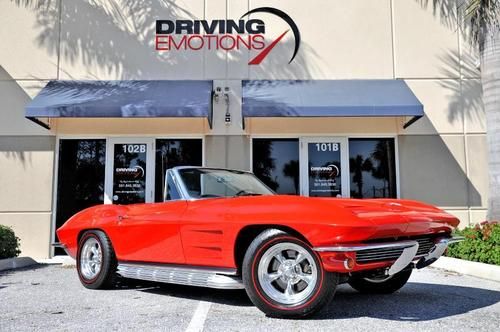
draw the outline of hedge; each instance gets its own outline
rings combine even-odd
[[[0,225],[0,259],[16,257],[20,254],[19,245],[20,247],[19,239],[20,238],[16,237],[14,232],[11,228],[6,226]]]
[[[496,222],[484,222],[474,226],[470,226],[462,230],[455,231],[456,235],[465,237],[465,241],[450,245],[447,251],[446,256],[473,261],[491,264],[500,265],[500,224]]]

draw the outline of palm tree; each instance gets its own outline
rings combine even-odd
[[[377,166],[372,168],[371,172],[373,177],[383,181],[383,186],[382,190],[383,194],[382,197],[396,198],[396,191],[395,184],[391,180],[393,179],[392,175],[394,171],[394,167],[395,161],[393,160],[394,152],[392,141],[384,139],[382,139],[377,142],[374,150],[370,156],[377,162]],[[386,189],[388,194],[386,196]]]
[[[499,24],[500,20],[500,0],[462,0],[464,1],[459,8],[465,23],[464,25],[469,31],[470,39],[471,43],[479,49],[480,55],[480,64],[484,106],[486,115],[487,135],[489,158],[489,183],[488,220],[500,220],[500,28]]]
[[[289,177],[293,179],[295,191],[295,195],[299,193],[299,161],[297,160],[290,160],[290,162],[286,163],[283,167],[283,174],[287,177]]]
[[[276,181],[276,177],[273,178],[273,173],[276,168],[276,163],[275,158],[272,157],[272,151],[273,149],[272,142],[268,140],[254,140],[253,160],[254,158],[253,170],[254,174],[262,181],[273,190],[277,191],[279,187],[279,183]]]
[[[373,170],[373,164],[370,158],[364,159],[363,156],[358,154],[355,158],[350,158],[349,163],[350,161],[350,170],[353,175],[352,180],[357,186],[357,193],[351,189],[351,195],[356,198],[363,198],[363,188],[364,184],[363,177],[363,172],[368,172]]]
[[[433,0],[433,8],[446,20],[455,21],[457,17],[453,17],[451,8],[458,4],[458,12],[461,24],[469,38],[471,45],[479,50],[480,60],[481,79],[483,94],[483,102],[486,116],[487,136],[489,160],[488,164],[489,176],[488,220],[500,220],[500,0]],[[427,6],[429,0],[415,0],[423,6]]]

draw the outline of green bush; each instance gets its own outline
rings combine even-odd
[[[464,241],[449,246],[446,256],[458,258],[473,261],[491,264],[500,265],[500,224],[495,222],[485,222],[469,227],[462,230],[457,230],[454,234],[465,237]]]
[[[16,237],[14,232],[11,228],[6,226],[0,225],[0,259],[16,257],[20,254],[19,245],[20,247],[19,239],[20,238]]]

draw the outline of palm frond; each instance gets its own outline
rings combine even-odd
[[[500,28],[500,0],[464,0],[458,7],[459,12],[462,19],[462,24],[468,31],[470,37],[470,41],[474,44],[481,46],[482,42],[488,33]]]

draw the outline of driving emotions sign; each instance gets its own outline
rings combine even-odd
[[[300,47],[300,33],[297,26],[291,17],[281,10],[270,7],[259,7],[244,13],[239,20],[220,19],[210,20],[157,20],[155,46],[157,51],[182,52],[182,51],[219,50],[231,51],[236,50],[255,50],[258,54],[249,61],[249,65],[259,65],[273,49],[289,33],[293,34],[294,42],[294,49],[287,63],[292,63]],[[259,16],[264,13],[274,15],[282,19],[289,26],[286,30],[275,36],[266,36],[266,21]]]

